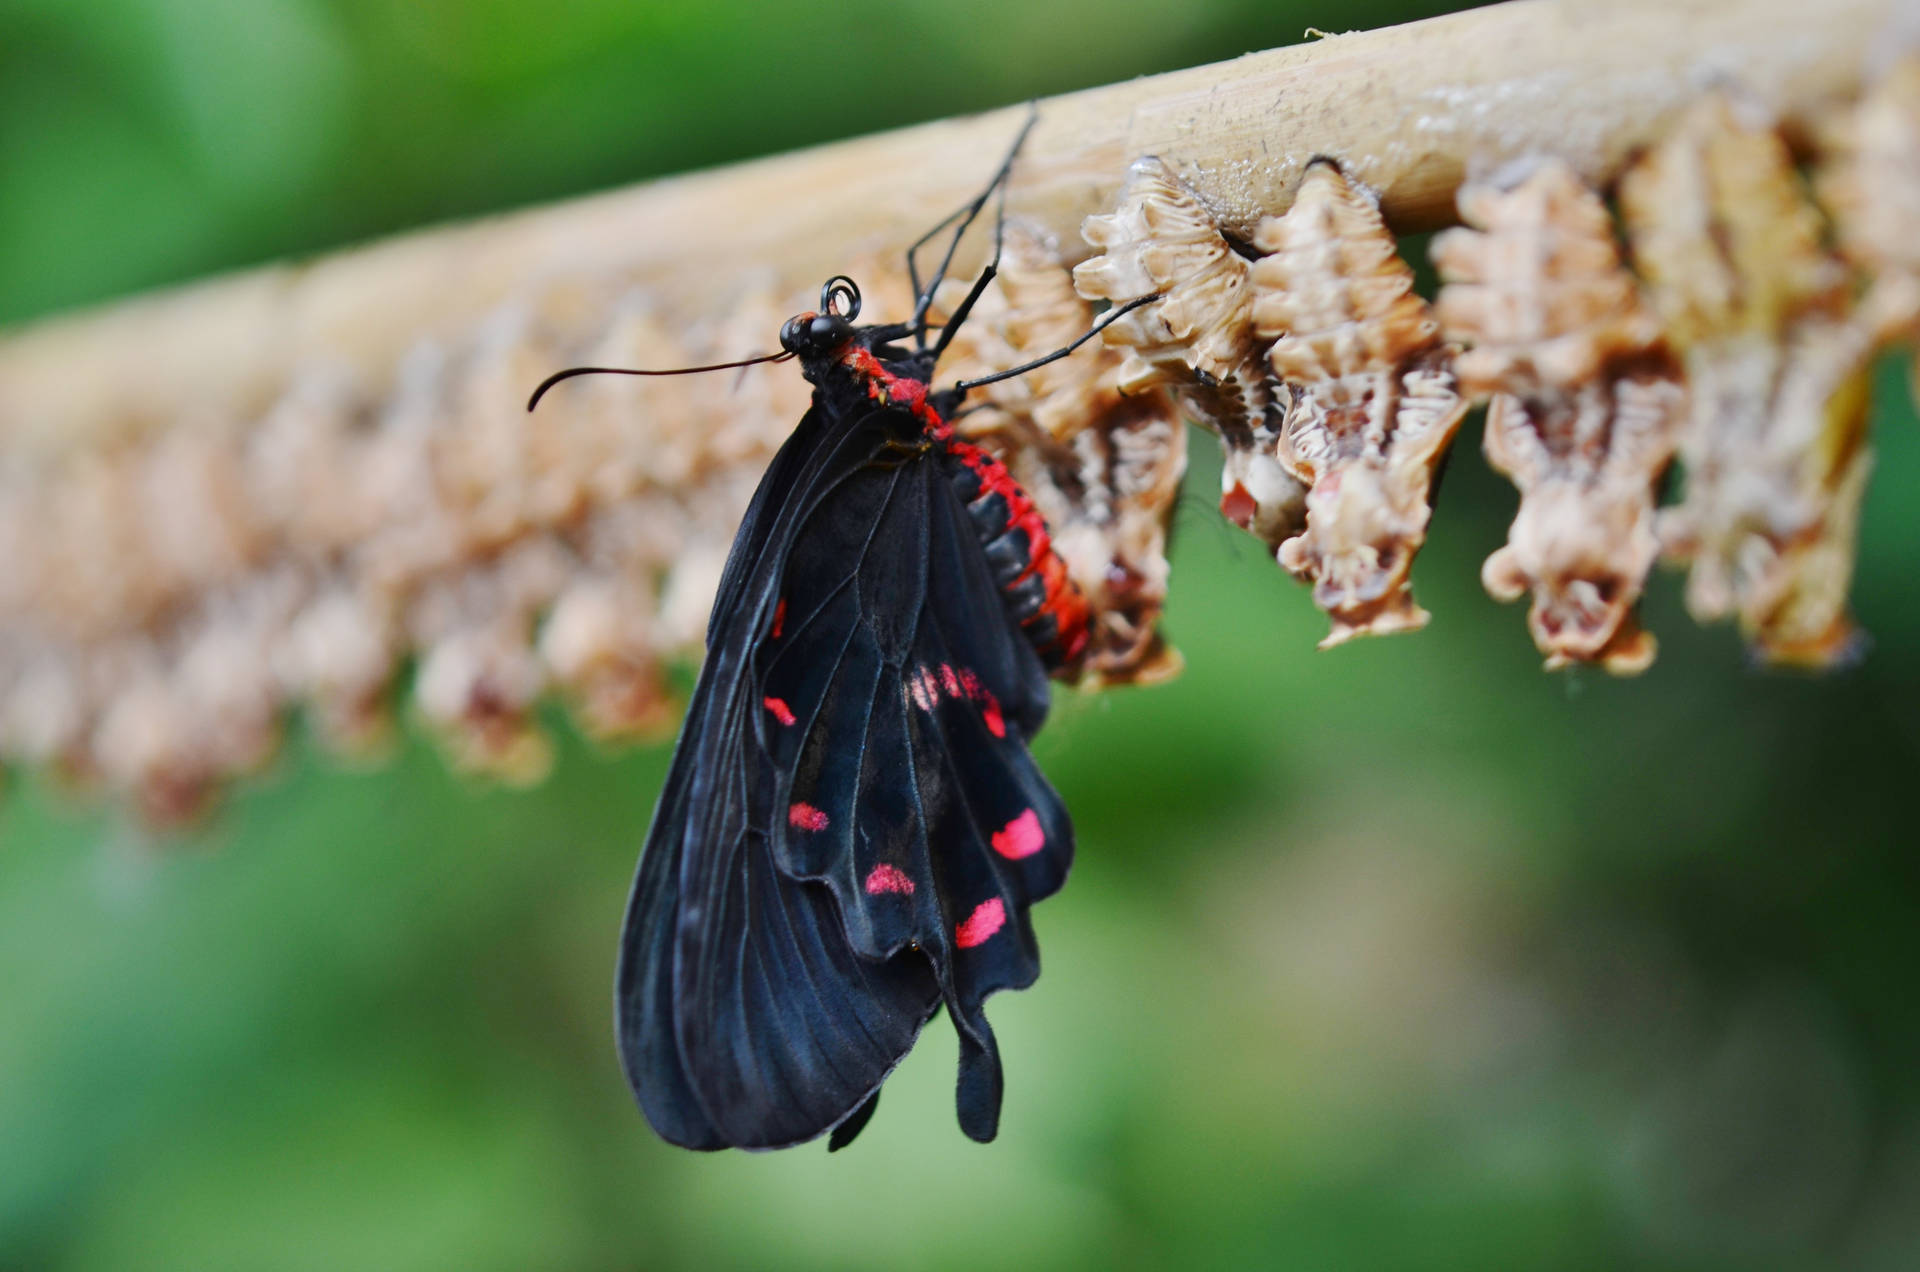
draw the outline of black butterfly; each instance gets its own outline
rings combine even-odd
[[[694,1149],[783,1147],[833,1131],[832,1149],[851,1141],[872,1114],[883,1082],[942,1004],[959,1030],[958,1118],[965,1134],[985,1142],[996,1134],[1003,1084],[999,1056],[982,1004],[994,991],[1031,985],[1040,970],[1028,907],[1061,887],[1074,851],[1071,821],[1027,749],[1049,710],[1048,667],[1070,667],[1087,640],[1087,613],[1028,498],[997,460],[955,436],[947,422],[969,384],[930,395],[936,361],[993,274],[990,264],[929,349],[927,309],[962,234],[1006,177],[1012,154],[987,190],[918,243],[957,223],[945,262],[923,288],[909,253],[919,303],[908,323],[858,327],[859,290],[842,276],[822,287],[820,307],[785,324],[776,361],[795,357],[815,389],[813,403],[764,476],[731,550],[708,626],[708,652],[638,870],[623,931],[616,991],[616,1029],[622,1062],[642,1111],[664,1139]]]

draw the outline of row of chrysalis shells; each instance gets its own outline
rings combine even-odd
[[[1287,213],[1260,221],[1248,245],[1229,242],[1192,189],[1158,158],[1135,163],[1113,212],[1088,219],[1083,234],[1098,253],[1073,271],[1082,296],[1116,303],[1151,292],[1165,298],[1110,325],[1105,339],[1124,352],[1120,389],[1169,391],[1224,443],[1222,513],[1266,541],[1332,620],[1327,646],[1361,635],[1419,629],[1430,616],[1412,600],[1409,567],[1425,538],[1433,477],[1470,404],[1486,403],[1485,454],[1521,494],[1507,542],[1484,563],[1483,584],[1501,601],[1530,596],[1529,627],[1550,668],[1592,662],[1619,674],[1644,670],[1656,647],[1635,616],[1648,573],[1662,556],[1688,570],[1687,608],[1701,622],[1731,617],[1765,661],[1831,667],[1859,646],[1846,601],[1861,501],[1871,460],[1865,429],[1868,364],[1878,348],[1912,336],[1920,313],[1920,61],[1907,61],[1828,133],[1829,156],[1816,181],[1830,224],[1770,120],[1725,90],[1702,98],[1628,168],[1617,188],[1628,253],[1602,195],[1550,156],[1511,164],[1457,191],[1461,227],[1436,235],[1430,250],[1443,285],[1432,304],[1423,299],[1372,194],[1327,160],[1309,165]],[[1657,506],[1675,458],[1684,478],[1676,505]]]
[[[544,282],[462,330],[421,340],[386,384],[368,385],[350,365],[308,365],[278,402],[256,420],[198,418],[47,462],[12,454],[0,468],[0,760],[132,794],[147,819],[164,825],[194,816],[229,781],[270,764],[296,707],[324,749],[368,761],[386,753],[404,683],[412,713],[461,769],[519,783],[543,776],[552,755],[539,706],[558,695],[586,735],[606,740],[668,736],[679,716],[669,661],[697,650],[731,537],[764,464],[808,405],[809,387],[778,369],[651,383],[638,395],[623,381],[584,382],[534,417],[524,407],[530,385],[569,362],[677,366],[764,344],[801,299],[760,289],[743,295],[726,322],[692,330],[664,320],[639,287],[615,278]]]
[[[755,367],[738,374],[568,383],[528,415],[526,392],[553,369],[573,364],[667,367],[714,362],[767,348],[784,318],[813,304],[813,292],[755,288],[733,299],[725,322],[689,327],[667,321],[640,287],[609,278],[542,282],[464,330],[420,341],[386,385],[366,385],[348,365],[309,366],[259,419],[195,419],[48,461],[13,454],[0,463],[0,760],[132,794],[148,821],[173,824],[199,814],[228,782],[271,764],[296,707],[323,748],[373,760],[386,751],[402,698],[459,769],[515,783],[540,779],[553,756],[540,705],[557,695],[589,737],[618,740],[666,737],[679,717],[673,663],[696,656],[729,543],[762,471],[808,406],[811,389],[791,366]],[[1099,684],[1161,678],[1179,667],[1157,630],[1167,582],[1166,529],[1184,468],[1186,434],[1170,397],[1120,394],[1108,373],[1119,358],[1094,347],[1079,363],[994,387],[961,422],[965,432],[1006,459],[1032,494],[1093,614],[1092,641],[1076,673]],[[1049,246],[1014,229],[1002,277],[958,350],[1048,350],[1084,332],[1093,315]],[[876,315],[912,310],[898,257],[857,266]]]
[[[1634,613],[1648,571],[1662,554],[1689,567],[1688,605],[1703,620],[1732,615],[1766,658],[1824,666],[1855,647],[1844,604],[1867,453],[1864,366],[1876,348],[1913,336],[1920,295],[1920,61],[1907,61],[1828,131],[1815,187],[1836,239],[1769,124],[1726,94],[1698,102],[1618,187],[1636,279],[1601,198],[1551,159],[1509,168],[1458,192],[1463,227],[1435,239],[1441,295],[1423,301],[1371,194],[1328,162],[1307,169],[1292,207],[1236,245],[1170,167],[1149,158],[1132,168],[1114,211],[1086,222],[1092,257],[1009,222],[1001,274],[942,365],[946,380],[995,371],[1058,348],[1088,328],[1102,303],[1161,293],[1072,358],[977,392],[956,427],[1004,459],[1034,498],[1095,619],[1084,675],[1105,683],[1158,679],[1179,666],[1157,629],[1169,577],[1164,547],[1194,418],[1224,440],[1223,513],[1267,542],[1333,621],[1329,641],[1422,627],[1409,570],[1426,533],[1433,476],[1470,403],[1487,402],[1487,455],[1521,490],[1520,514],[1483,573],[1496,597],[1532,596],[1530,628],[1549,661],[1639,670],[1654,652]],[[661,736],[678,715],[667,664],[695,652],[732,531],[762,468],[806,406],[808,387],[785,366],[734,376],[574,384],[529,419],[520,406],[529,385],[568,363],[680,366],[757,352],[812,294],[759,287],[731,294],[726,321],[688,327],[653,310],[638,279],[550,279],[462,330],[422,340],[389,383],[363,384],[352,367],[307,366],[264,418],[195,420],[40,466],[13,454],[0,469],[0,759],[101,778],[163,821],[192,813],[227,779],[268,763],[294,706],[328,747],[356,754],[378,747],[409,664],[413,708],[461,767],[516,780],[538,776],[550,753],[536,708],[556,691],[594,737]],[[856,265],[872,315],[907,313],[913,298],[896,257]],[[1657,507],[1662,475],[1677,455],[1686,478],[1676,507]]]

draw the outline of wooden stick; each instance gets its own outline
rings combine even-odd
[[[1012,193],[1013,210],[1048,226],[1074,251],[1080,218],[1106,207],[1132,158],[1159,153],[1200,192],[1232,233],[1286,207],[1306,163],[1327,154],[1379,191],[1395,228],[1414,231],[1450,221],[1452,192],[1465,174],[1527,153],[1553,152],[1591,179],[1605,179],[1705,85],[1730,80],[1796,127],[1858,89],[1874,48],[1889,43],[1907,7],[1889,0],[1622,0],[1523,0],[1388,29],[1345,35],[1044,101]],[[44,455],[199,417],[255,418],[278,398],[302,364],[343,362],[372,387],[390,382],[400,357],[422,340],[460,331],[486,310],[544,280],[609,272],[644,285],[671,319],[691,322],[721,312],[747,269],[773,270],[782,285],[827,277],[861,250],[894,250],[971,193],[1012,137],[1025,108],[1010,107],[468,224],[430,230],[298,266],[275,266],[28,327],[0,341],[0,448]]]

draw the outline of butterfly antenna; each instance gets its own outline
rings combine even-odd
[[[1013,378],[1067,357],[1124,315],[1163,298],[1158,293],[1137,298],[1106,312],[1084,333],[1068,344],[1042,357],[991,375],[956,383],[952,392],[962,394],[973,388]]]
[[[789,351],[721,363],[662,370],[588,366],[569,368],[549,376],[538,385],[529,398],[527,409],[531,413],[546,393],[558,383],[571,378],[593,374],[603,374],[650,377],[696,374],[786,361],[796,356]]]

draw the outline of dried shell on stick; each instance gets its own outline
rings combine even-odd
[[[1550,668],[1593,661],[1618,674],[1642,671],[1654,657],[1655,641],[1638,626],[1635,607],[1658,551],[1654,507],[1657,482],[1672,456],[1685,410],[1685,391],[1654,317],[1642,307],[1632,278],[1621,265],[1606,208],[1566,165],[1552,161],[1462,188],[1457,201],[1467,226],[1435,237],[1432,254],[1445,282],[1435,308],[1445,336],[1469,347],[1454,362],[1463,393],[1490,400],[1484,443],[1489,460],[1519,487],[1522,502],[1507,541],[1483,566],[1483,583],[1495,598],[1512,601],[1531,589],[1530,629]]]
[[[1817,176],[1817,191],[1834,219],[1837,241],[1842,254],[1872,281],[1856,315],[1878,343],[1896,339],[1912,340],[1920,323],[1920,175],[1920,53],[1910,53],[1897,60],[1864,97],[1835,121],[1826,140],[1826,153]]]
[[[1313,586],[1315,602],[1334,620],[1323,649],[1359,635],[1419,629],[1430,617],[1411,598],[1411,561],[1424,541],[1431,479],[1466,410],[1428,305],[1413,290],[1413,273],[1401,258],[1373,197],[1324,160],[1309,167],[1289,212],[1261,222],[1254,244],[1268,254],[1252,266],[1254,326],[1261,337],[1276,340],[1268,356],[1276,375],[1293,389],[1280,431],[1279,460],[1307,489],[1305,530],[1279,547],[1280,564]]]
[[[1866,442],[1867,367],[1874,336],[1851,316],[1848,271],[1823,245],[1823,226],[1777,133],[1722,93],[1694,106],[1662,142],[1637,162],[1621,183],[1621,204],[1639,268],[1688,373],[1693,403],[1680,451],[1686,475],[1684,501],[1662,517],[1661,536],[1668,552],[1691,565],[1687,589],[1689,611],[1702,622],[1734,614],[1760,656],[1776,662],[1823,667],[1845,659],[1857,644],[1845,601],[1858,511],[1870,455]]]
[[[567,586],[542,625],[537,650],[554,680],[567,694],[584,732],[600,740],[657,739],[671,730],[677,712],[656,652],[658,642],[650,594],[632,580],[608,572],[582,575]]]
[[[1222,512],[1275,547],[1298,530],[1304,513],[1304,488],[1279,463],[1277,430],[1268,422],[1273,395],[1252,323],[1247,262],[1232,248],[1192,191],[1158,158],[1143,158],[1133,164],[1114,213],[1086,218],[1081,233],[1101,253],[1074,268],[1075,285],[1083,297],[1120,303],[1157,292],[1163,298],[1120,319],[1105,329],[1104,340],[1127,351],[1116,380],[1125,394],[1159,383],[1173,388],[1197,419],[1222,437],[1224,453]]]
[[[689,412],[704,423],[703,460],[707,466],[757,468],[766,465],[811,405],[811,387],[793,364],[749,366],[733,372],[683,377]],[[711,359],[738,359],[779,352],[778,331],[788,316],[812,306],[812,298],[784,297],[763,286],[748,291],[733,308],[731,314],[700,341]]]
[[[326,581],[288,623],[275,645],[275,668],[287,698],[307,704],[307,721],[317,739],[332,752],[354,757],[372,756],[382,750],[392,734],[391,688],[397,671],[401,641],[393,604],[342,576]]]
[[[495,561],[432,582],[414,599],[407,617],[411,638],[424,652],[414,687],[414,707],[442,742],[457,768],[522,785],[544,777],[552,760],[551,744],[533,716],[547,681],[546,668],[534,648],[535,616],[552,603],[578,569],[577,559],[556,539],[537,537],[518,542]]]
[[[1122,357],[1113,349],[1096,343],[1044,368],[982,388],[955,427],[1004,461],[1045,517],[1054,546],[1093,611],[1092,628],[1082,670],[1101,683],[1155,681],[1176,673],[1181,662],[1157,632],[1168,580],[1167,535],[1186,461],[1186,434],[1171,395],[1154,384],[1123,395],[1116,380]],[[1088,331],[1096,315],[1077,291],[1055,243],[1032,226],[1013,221],[1006,226],[1000,272],[957,337],[942,376],[960,379],[1003,371],[1063,347]]]

